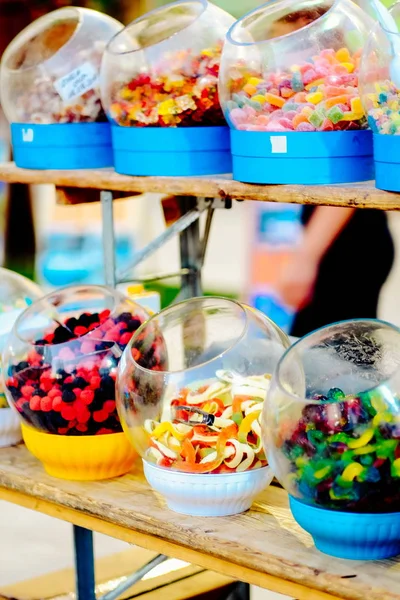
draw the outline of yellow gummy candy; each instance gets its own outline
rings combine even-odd
[[[376,427],[380,425],[382,423],[391,423],[393,419],[392,414],[388,411],[383,411],[385,412],[380,412],[375,415],[373,419],[373,426]]]
[[[248,84],[256,86],[263,82],[263,80],[259,78],[254,77],[250,77],[247,81]]]
[[[306,101],[316,105],[316,104],[320,103],[323,99],[323,94],[320,92],[313,92],[315,93],[311,93],[306,96]]]
[[[357,114],[363,114],[364,112],[360,97],[359,98],[358,96],[351,99],[351,111]]]
[[[363,472],[364,468],[360,463],[353,462],[347,466],[343,472],[341,477],[343,481],[350,482],[354,480],[357,477]]]
[[[164,115],[168,115],[173,113],[175,105],[174,101],[171,98],[160,103],[158,107],[158,114],[162,116]]]
[[[374,435],[374,430],[372,429],[368,429],[362,434],[360,438],[356,439],[354,439],[348,442],[348,447],[351,449],[361,448],[361,447],[365,446],[370,442]]]
[[[201,54],[208,57],[213,57],[215,53],[214,49],[210,48],[206,49],[204,49]]]
[[[339,62],[343,63],[344,62],[348,62],[351,60],[350,53],[348,49],[344,47],[344,48],[339,49],[336,53],[336,58]]]
[[[257,94],[250,99],[253,101],[258,102],[262,104],[263,104],[267,101],[266,100],[265,96],[261,95],[262,94]]]
[[[354,63],[348,62],[343,62],[342,61],[341,66],[345,67],[348,72],[351,73],[354,71],[355,67]]]
[[[395,472],[395,476],[400,477],[400,458],[397,459],[392,462],[392,476]]]

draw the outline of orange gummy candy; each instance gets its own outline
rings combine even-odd
[[[270,93],[266,93],[265,96],[266,101],[272,105],[277,107],[282,108],[286,102],[285,99],[279,96]]]
[[[342,96],[337,96],[329,98],[325,101],[325,107],[328,109],[338,104],[349,104],[351,96],[347,95],[340,95]]]

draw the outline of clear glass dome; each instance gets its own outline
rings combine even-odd
[[[122,432],[115,405],[115,383],[117,366],[123,350],[136,330],[150,316],[144,309],[118,292],[99,286],[72,286],[55,291],[34,303],[19,316],[9,337],[7,346],[3,354],[4,374],[7,398],[16,408],[25,422],[35,428],[48,433],[63,435],[95,435]]]
[[[302,0],[298,3],[291,0],[281,0],[267,3],[242,18],[229,30],[221,59],[219,86],[221,103],[228,123],[234,129],[250,131],[300,131],[304,132],[358,129],[366,127],[366,120],[358,92],[358,74],[361,51],[373,23],[372,18],[351,0]]]
[[[6,116],[11,123],[22,123],[43,124],[92,122],[106,120],[101,104],[99,74],[102,56],[107,43],[113,35],[123,27],[121,23],[104,14],[93,10],[75,7],[65,7],[45,15],[28,26],[12,41],[3,54],[0,72],[1,102]]]
[[[127,127],[174,127],[223,125],[224,120],[220,106],[217,89],[220,57],[224,38],[234,19],[221,9],[204,0],[181,0],[150,12],[134,21],[112,39],[107,46],[103,59],[101,77],[102,101],[110,120],[116,124]]]
[[[1,373],[1,353],[4,347],[7,337],[11,330],[14,323],[23,310],[35,300],[39,299],[43,295],[39,287],[30,280],[8,269],[0,268],[0,375]],[[8,407],[0,376],[0,408],[4,408]]]
[[[365,45],[360,67],[360,91],[363,105],[368,117],[368,124],[374,133],[400,135],[400,90],[393,81],[390,74],[392,64],[396,55],[393,47],[386,32],[376,23],[371,32]],[[396,3],[390,11],[400,27],[400,4]],[[400,47],[400,33],[394,33],[390,35],[399,41],[396,48]]]
[[[140,328],[123,354],[119,368],[117,388],[117,407],[124,430],[146,463],[191,474],[213,474],[243,472],[260,468],[267,464],[264,450],[260,436],[260,414],[270,383],[271,374],[281,355],[290,343],[286,335],[264,315],[234,301],[211,297],[192,299],[168,308],[152,318]]]
[[[334,324],[311,333],[293,345],[282,357],[275,372],[263,414],[262,432],[269,462],[277,478],[291,495],[308,504],[324,508],[363,513],[398,512],[400,490],[400,330],[384,322],[372,320],[356,320]]]

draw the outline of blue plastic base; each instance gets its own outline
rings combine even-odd
[[[118,173],[137,176],[195,176],[230,173],[232,169],[230,149],[229,128],[223,127],[155,128],[157,127],[137,128],[120,127],[114,126],[112,132],[115,168]]]
[[[374,134],[373,138],[374,146],[375,173],[376,183],[376,187],[383,190],[396,192],[400,192],[400,136],[392,135]]]
[[[14,123],[11,126],[11,132],[14,160],[18,167],[41,170],[46,169],[58,169],[62,170],[73,169],[100,168],[113,166],[113,159],[111,139],[111,127],[109,123],[80,123],[43,125]]]
[[[233,179],[243,182],[265,184],[324,184],[345,183],[369,180],[374,178],[372,134],[369,130],[323,132],[296,132],[274,133],[231,130],[231,140],[233,160]]]
[[[312,535],[316,547],[322,552],[336,557],[355,560],[376,560],[388,558],[400,554],[400,513],[375,514],[348,513],[324,509],[308,505],[290,496],[290,507],[294,518],[300,526]]]

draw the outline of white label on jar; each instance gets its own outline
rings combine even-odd
[[[271,152],[274,153],[282,153],[286,154],[287,152],[287,136],[270,136],[271,148]]]
[[[91,63],[87,62],[72,71],[63,77],[55,81],[54,86],[65,103],[75,98],[80,96],[92,89],[98,86],[99,80],[98,72]]]

